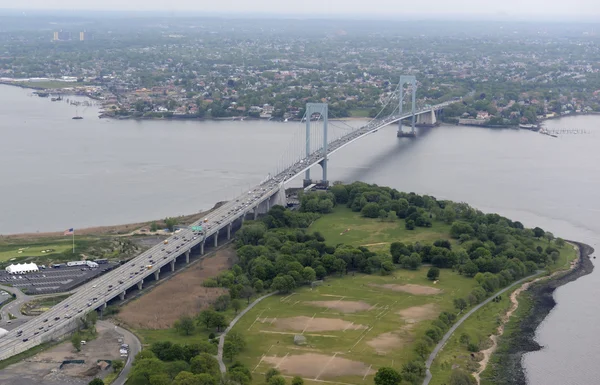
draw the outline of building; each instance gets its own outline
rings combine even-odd
[[[93,37],[91,33],[86,31],[81,31],[83,32],[79,32],[79,40],[81,41],[92,40]]]
[[[71,32],[61,31],[56,32],[56,30],[53,34],[53,40],[56,41],[67,41],[71,40]]]
[[[7,267],[5,269],[7,273],[12,274],[22,274],[31,272],[35,272],[39,271],[39,270],[38,266],[34,263],[24,263],[22,264],[12,264]]]

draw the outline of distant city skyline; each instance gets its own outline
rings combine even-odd
[[[577,0],[573,2],[565,2],[541,0],[507,0],[489,3],[481,0],[455,0],[450,2],[442,0],[432,0],[424,2],[411,2],[392,0],[349,1],[345,0],[304,0],[296,2],[286,2],[271,0],[232,0],[221,2],[194,0],[171,0],[167,1],[147,0],[104,0],[100,2],[86,2],[79,0],[29,0],[25,2],[16,2],[12,0],[0,0],[0,10],[21,10],[26,11],[41,10],[90,11],[90,10],[136,12],[142,14],[148,12],[159,11],[177,15],[186,12],[193,12],[197,14],[230,14],[234,15],[247,14],[268,16],[274,14],[296,15],[304,17],[344,16],[381,17],[411,17],[430,18],[459,17],[529,20],[535,18],[561,20],[600,20],[600,3],[596,0]]]

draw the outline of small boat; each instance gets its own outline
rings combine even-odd
[[[55,102],[56,101],[61,101],[63,100],[61,96],[57,96],[59,97],[51,98],[51,101]]]
[[[72,119],[77,120],[83,119],[83,117],[79,116],[75,116],[73,117],[72,118]]]

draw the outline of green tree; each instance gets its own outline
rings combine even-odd
[[[377,218],[379,214],[379,206],[377,203],[371,202],[364,205],[365,206],[361,209],[361,213],[364,217],[371,218]]]
[[[433,281],[438,279],[440,275],[440,269],[436,267],[431,267],[428,272],[427,275],[427,277],[428,279]]]
[[[555,241],[555,245],[560,248],[561,248],[565,245],[565,241],[561,238],[556,238]]]
[[[78,352],[81,350],[81,337],[80,333],[76,332],[72,334],[71,341],[71,342],[75,350]]]
[[[238,312],[243,306],[242,302],[238,299],[234,299],[233,301],[232,299],[231,306],[232,308],[235,312],[236,315]]]
[[[206,309],[199,313],[198,317],[197,318],[197,322],[201,323],[205,325],[206,329],[210,328],[212,324],[212,320],[214,317],[216,313],[214,310],[210,309]]]
[[[233,360],[238,353],[239,355],[239,349],[230,341],[226,341],[224,342],[223,351],[223,356],[231,361],[233,361]]]
[[[246,299],[247,299],[247,304],[249,304],[250,299],[253,297],[256,291],[252,286],[246,285],[245,285],[240,292],[240,297]]]
[[[429,347],[427,343],[420,341],[415,344],[415,345],[414,349],[418,356],[420,357],[424,360],[426,359],[429,353]]]
[[[95,378],[89,382],[88,385],[104,385],[104,381],[102,379],[98,378]]]
[[[156,232],[158,230],[158,226],[156,222],[152,222],[150,227],[150,231],[152,232]]]
[[[286,382],[284,377],[280,375],[276,375],[272,377],[271,377],[267,383],[269,385],[286,385]]]
[[[397,371],[392,368],[388,367],[380,367],[375,376],[374,381],[375,385],[399,385],[402,379],[401,375]]]
[[[190,359],[190,371],[195,374],[199,374],[206,373],[212,376],[216,376],[220,373],[219,364],[217,360],[214,357],[207,353],[202,353]]]
[[[211,317],[211,321],[210,325],[215,328],[219,331],[223,328],[227,326],[228,324],[226,320],[225,315],[221,314],[222,313],[215,312],[213,316]]]
[[[264,289],[264,283],[262,280],[258,279],[254,282],[253,288],[257,293],[261,293]]]
[[[169,231],[173,232],[175,227],[178,223],[178,219],[172,217],[168,217],[164,220],[166,228],[167,227]]]
[[[465,299],[461,298],[457,298],[453,300],[454,306],[460,312],[462,312],[467,306],[467,302]]]
[[[297,376],[293,377],[292,382],[291,380],[291,385],[304,385],[304,380],[300,377]]]
[[[124,365],[124,361],[119,359],[112,361],[112,367],[114,372],[117,373],[118,373],[123,369]]]
[[[281,294],[289,294],[295,287],[295,281],[291,276],[287,275],[279,276],[274,278],[271,286],[273,290],[277,291]]]
[[[174,328],[181,334],[188,336],[193,334],[195,330],[195,326],[193,318],[187,315],[182,315],[179,320],[177,320],[174,324]]]
[[[267,382],[268,383],[271,378],[275,376],[280,375],[280,371],[275,368],[270,368],[265,374],[265,382]]]
[[[308,283],[312,282],[316,280],[316,274],[315,270],[311,267],[309,266],[307,266],[303,268],[302,275],[303,280],[307,283]]]
[[[172,379],[168,374],[164,373],[160,373],[158,374],[154,374],[149,377],[149,384],[152,385],[171,385],[172,381]]]

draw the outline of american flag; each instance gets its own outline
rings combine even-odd
[[[64,235],[73,235],[74,233],[74,228],[70,228],[70,229],[65,230],[63,234]]]

